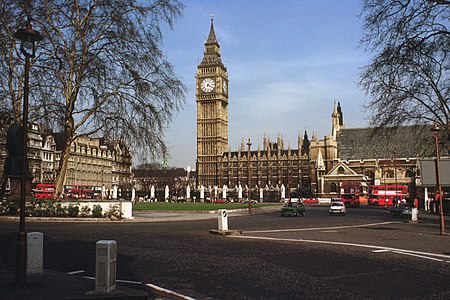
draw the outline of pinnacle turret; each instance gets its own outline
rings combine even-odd
[[[200,67],[210,66],[213,65],[217,65],[221,66],[224,70],[226,70],[222,62],[220,52],[220,46],[217,40],[216,35],[214,29],[213,19],[213,15],[211,15],[211,20],[210,31],[207,39],[205,42],[205,46],[204,55],[202,61],[199,66]]]

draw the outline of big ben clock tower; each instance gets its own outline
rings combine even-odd
[[[198,186],[202,185],[206,187],[213,186],[218,184],[218,161],[224,151],[228,150],[228,78],[227,71],[221,60],[220,51],[220,47],[215,35],[213,23],[213,16],[211,16],[211,23],[209,35],[205,43],[205,47],[203,59],[197,68],[196,81],[197,124],[197,168]]]

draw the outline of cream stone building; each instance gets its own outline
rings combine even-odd
[[[98,195],[102,194],[112,198],[131,197],[132,181],[132,175],[131,171],[132,159],[130,151],[123,141],[111,141],[103,139],[81,136],[72,143],[64,185],[69,186],[83,186],[94,188]],[[28,127],[27,153],[30,173],[33,185],[40,183],[52,183],[55,175],[55,170],[59,163],[62,144],[60,134],[53,133],[38,123],[30,123]],[[6,132],[13,121],[4,114],[0,119],[1,128],[0,133],[0,173],[3,183],[8,181],[4,175],[4,165],[8,153],[6,147]]]

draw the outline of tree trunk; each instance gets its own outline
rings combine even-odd
[[[5,169],[2,175],[0,183],[0,202],[3,201],[4,195],[6,190],[6,186],[8,178],[5,173]]]
[[[54,197],[53,195],[54,200],[58,200],[62,198],[63,189],[63,185],[65,180],[68,164],[71,147],[71,138],[67,138],[64,143],[64,147],[62,150],[60,159],[58,169],[56,173],[55,184],[54,193]]]

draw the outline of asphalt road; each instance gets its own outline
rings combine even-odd
[[[117,279],[154,284],[197,299],[450,299],[450,236],[441,236],[435,216],[419,216],[420,224],[411,224],[400,218],[394,218],[382,208],[350,208],[346,216],[329,216],[326,207],[308,207],[305,217],[281,217],[277,211],[247,216],[229,217],[229,229],[244,230],[241,236],[222,236],[210,234],[208,230],[217,229],[217,219],[159,223],[63,223],[27,222],[27,232],[38,231],[44,233],[44,268],[64,272],[83,271],[80,275],[95,276],[95,242],[102,239],[116,240],[118,244]],[[0,221],[0,258],[4,268],[14,269],[17,223]]]

